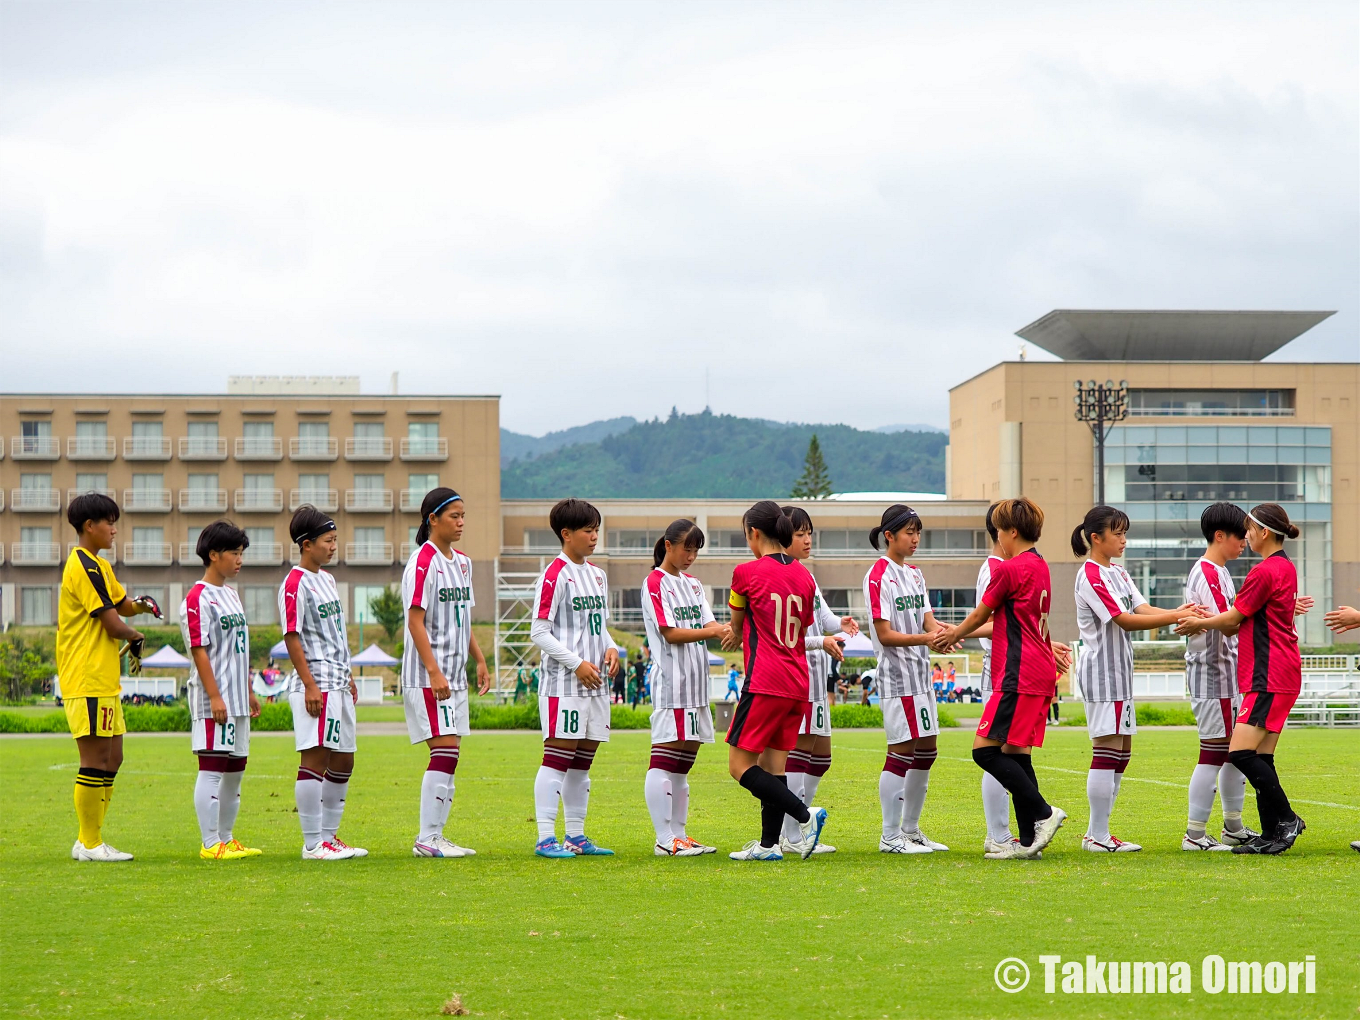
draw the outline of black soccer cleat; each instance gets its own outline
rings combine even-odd
[[[1288,848],[1288,844],[1280,840],[1272,839],[1258,835],[1247,842],[1230,848],[1232,853],[1243,855],[1261,854],[1266,855],[1277,855]]]
[[[1278,827],[1276,835],[1277,840],[1285,842],[1288,847],[1292,847],[1297,838],[1306,830],[1306,824],[1301,817],[1296,814],[1290,823],[1283,823]]]

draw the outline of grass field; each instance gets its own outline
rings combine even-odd
[[[342,835],[373,855],[336,864],[301,863],[292,792],[297,759],[287,735],[255,737],[237,831],[267,853],[262,859],[218,864],[199,861],[191,800],[194,768],[184,736],[131,736],[106,832],[111,842],[138,855],[131,865],[81,866],[70,860],[74,751],[68,738],[0,738],[0,883],[4,906],[0,1013],[17,1016],[297,1018],[434,1017],[454,992],[475,1016],[540,1018],[1073,1017],[1355,1017],[1360,1000],[1360,858],[1346,844],[1360,835],[1360,739],[1345,732],[1289,731],[1278,765],[1310,829],[1291,853],[1277,859],[1179,852],[1186,778],[1198,751],[1193,730],[1140,733],[1114,820],[1117,834],[1148,846],[1142,854],[1097,856],[1080,851],[1089,747],[1083,731],[1058,730],[1036,761],[1047,795],[1073,815],[1041,862],[982,860],[978,771],[968,758],[969,734],[945,732],[923,824],[952,851],[923,857],[888,857],[877,853],[881,731],[840,731],[821,799],[832,811],[826,837],[840,852],[777,864],[735,864],[721,854],[697,859],[656,859],[641,791],[648,735],[618,732],[595,763],[589,832],[618,857],[551,861],[534,858],[531,788],[541,746],[532,732],[477,733],[466,741],[449,835],[480,853],[462,861],[415,860],[410,855],[424,754],[401,737],[362,736]],[[1189,961],[1195,976],[1192,995],[1044,995],[1040,953],[1080,959]],[[692,834],[731,850],[755,833],[756,803],[727,777],[720,748],[705,748],[693,776]],[[1265,961],[1318,957],[1316,995],[1206,995],[1199,986],[1201,957]],[[997,990],[992,970],[1009,955],[1026,959],[1035,978],[1013,996]]]

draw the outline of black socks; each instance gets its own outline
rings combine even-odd
[[[810,817],[809,811],[799,798],[788,789],[786,776],[774,776],[755,764],[740,777],[739,783],[761,801],[762,830],[761,845],[768,848],[777,845],[785,813],[801,823],[807,822]]]
[[[1250,749],[1229,752],[1229,760],[1251,783],[1256,792],[1262,835],[1269,839],[1274,839],[1278,826],[1291,822],[1294,818],[1294,812],[1282,787],[1275,769],[1273,753],[1262,755]]]
[[[1029,755],[1007,755],[997,745],[973,748],[973,760],[985,771],[992,775],[1011,794],[1016,813],[1021,843],[1026,846],[1033,845],[1034,829],[1036,822],[1050,817],[1053,811],[1040,793]]]

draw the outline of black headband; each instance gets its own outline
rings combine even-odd
[[[880,533],[892,532],[896,533],[901,528],[907,525],[913,520],[919,520],[919,516],[914,509],[905,506],[901,512],[888,523],[881,526]]]
[[[329,532],[337,530],[337,526],[333,520],[328,519],[294,540],[299,547],[305,541],[312,541]]]

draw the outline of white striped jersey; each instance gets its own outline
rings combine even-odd
[[[818,585],[815,589],[812,620],[805,631],[805,647],[809,670],[809,702],[825,702],[828,698],[828,680],[831,671],[832,659],[823,646],[823,638],[828,635],[835,635],[842,631],[841,618],[827,606],[825,598]]]
[[[200,580],[190,588],[180,607],[180,626],[186,651],[200,647],[206,650],[212,675],[229,716],[247,716],[250,710],[249,641],[248,627],[238,592],[227,586],[214,586]],[[188,680],[188,698],[191,715],[194,720],[209,718],[211,714],[210,702],[195,665]]]
[[[990,583],[993,562],[1000,563],[1005,561],[996,555],[989,555],[980,567],[976,583],[975,607],[981,605],[985,593]],[[978,638],[983,654],[981,672],[980,690],[983,695],[988,695],[991,691],[990,662],[992,642],[990,638]]]
[[[284,634],[298,633],[312,677],[321,691],[347,690],[351,680],[350,656],[343,609],[334,577],[326,571],[311,572],[294,565],[279,589],[278,608]],[[304,687],[295,670],[289,676],[289,693],[303,693]]]
[[[1229,636],[1215,630],[1207,630],[1201,634],[1188,638],[1186,647],[1187,681],[1190,697],[1201,700],[1231,698],[1237,693],[1237,635]],[[1219,566],[1206,558],[1202,558],[1190,569],[1185,586],[1184,602],[1205,606],[1213,614],[1224,612],[1234,603],[1235,585],[1227,568]]]
[[[932,692],[928,645],[898,646],[882,646],[872,621],[886,620],[892,630],[908,635],[925,633],[925,616],[931,612],[927,588],[922,572],[910,564],[899,565],[884,555],[869,569],[864,582],[864,594],[871,618],[870,636],[878,656],[876,675],[879,698],[888,699]]]
[[[1075,598],[1082,649],[1077,665],[1077,676],[1084,702],[1109,702],[1132,699],[1133,656],[1130,635],[1114,622],[1116,616],[1132,612],[1147,601],[1122,566],[1114,564],[1104,568],[1089,558],[1077,570],[1075,584]]]
[[[475,602],[472,586],[472,565],[469,557],[455,549],[451,558],[446,558],[433,543],[428,541],[413,552],[403,572],[402,583],[403,609],[423,608],[425,629],[438,666],[452,690],[464,690],[468,687],[466,670],[471,632],[471,610]],[[405,631],[400,685],[404,688],[429,688],[430,677],[417,651],[408,626]]]
[[[580,661],[589,661],[602,671],[606,652],[611,645],[606,626],[608,618],[608,596],[606,574],[588,561],[576,565],[564,554],[559,554],[535,581],[535,621],[548,621],[550,634],[562,647],[565,662],[545,652],[541,655],[540,697],[606,697],[611,687],[607,677],[600,688],[592,690],[585,687],[573,672]]]
[[[667,642],[661,633],[661,626],[697,630],[716,620],[699,581],[687,574],[673,575],[657,567],[646,577],[641,594],[642,610],[652,662],[650,676],[652,704],[656,709],[685,709],[705,707],[709,704],[709,669],[707,644],[702,641],[674,644]]]

